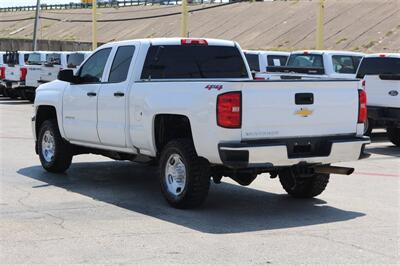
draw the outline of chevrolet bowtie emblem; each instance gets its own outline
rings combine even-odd
[[[301,108],[301,109],[295,112],[295,114],[300,116],[302,117],[306,117],[310,116],[313,112],[314,111],[307,109],[309,108]]]

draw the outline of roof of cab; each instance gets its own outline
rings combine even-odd
[[[378,53],[374,54],[370,54],[365,56],[367,58],[385,57],[400,58],[400,53]]]
[[[323,55],[321,54],[336,55],[344,55],[361,56],[365,56],[365,54],[364,53],[348,51],[332,50],[300,50],[298,51],[293,51],[292,54],[302,54],[306,53],[313,54],[318,54]]]
[[[157,38],[137,39],[129,40],[113,42],[108,43],[103,45],[102,47],[111,47],[117,45],[126,45],[130,44],[135,41],[137,41],[143,43],[150,43],[153,45],[181,45],[181,40],[183,39],[194,40],[206,40],[208,45],[215,46],[229,46],[233,47],[236,43],[233,41],[217,39],[205,38],[183,38],[175,37],[173,38]]]

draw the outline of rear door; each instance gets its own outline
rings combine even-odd
[[[107,83],[102,84],[98,98],[98,121],[97,125],[98,135],[102,144],[117,147],[126,147],[126,120],[128,97],[128,89],[130,85],[130,78],[133,73],[133,66],[135,50],[137,50],[137,44],[120,46],[116,50],[112,63],[108,77]]]
[[[242,92],[242,139],[281,138],[354,134],[356,131],[357,120],[358,112],[358,81],[288,81],[286,82],[250,82],[244,85]]]
[[[96,144],[100,142],[97,132],[97,112],[98,96],[100,88],[105,79],[104,71],[112,48],[105,48],[99,50],[90,57],[80,69],[77,75],[80,82],[76,84],[69,84],[64,92],[63,99],[63,125],[66,136],[70,140],[92,143]]]

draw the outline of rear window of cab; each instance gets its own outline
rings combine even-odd
[[[357,78],[362,79],[366,75],[380,75],[384,74],[395,75],[399,75],[400,73],[400,58],[388,57],[367,57],[362,60],[358,70],[357,73]]]
[[[287,66],[293,67],[314,68],[322,68],[324,67],[323,63],[323,59],[322,55],[318,54],[292,54],[291,56],[290,54],[287,64]]]
[[[203,79],[210,78],[248,78],[247,68],[240,52],[237,47],[223,46],[195,45],[154,45],[149,48],[145,61],[141,77],[142,80],[160,79]]]

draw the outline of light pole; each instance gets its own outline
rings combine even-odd
[[[97,47],[97,0],[93,0],[92,3],[92,50],[95,50]]]
[[[316,49],[322,50],[324,47],[324,22],[325,0],[320,0],[318,5],[317,14],[317,21],[316,40]]]
[[[187,0],[182,0],[182,9],[181,26],[181,37],[188,37],[188,9]]]
[[[35,14],[34,28],[33,35],[33,51],[36,51],[37,49],[37,34],[39,22],[39,16],[40,4],[40,0],[37,0],[37,2]]]

